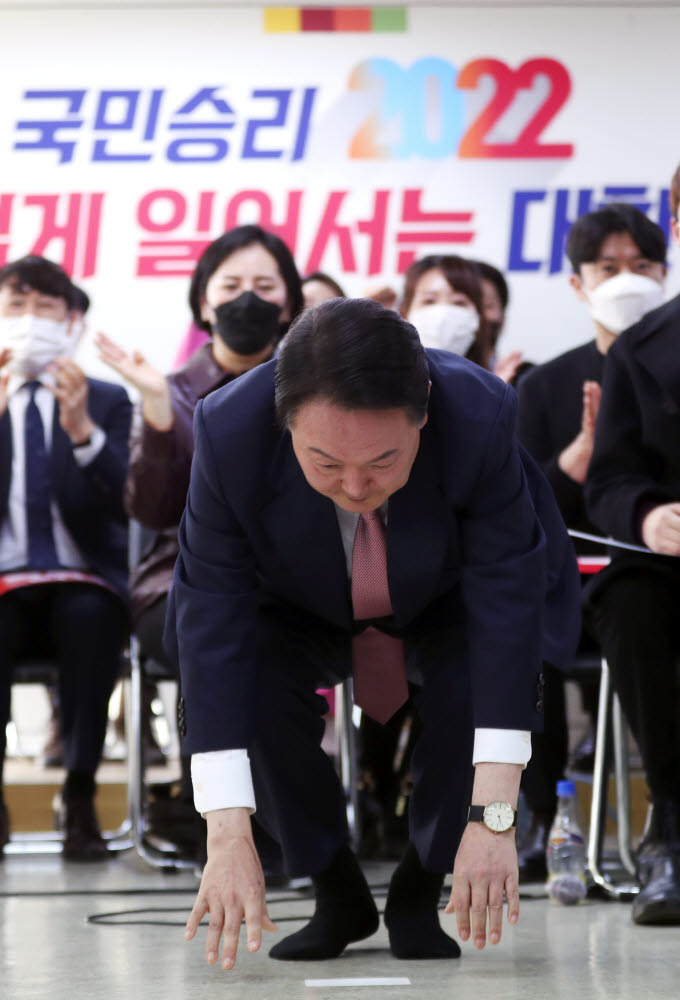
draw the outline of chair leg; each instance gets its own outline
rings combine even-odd
[[[607,740],[610,719],[613,715],[613,698],[610,673],[607,661],[602,658],[598,712],[590,821],[587,850],[587,863],[593,881],[613,898],[628,898],[640,890],[636,884],[615,883],[601,871],[601,857],[606,815],[608,775]],[[623,800],[621,811],[617,810],[620,824],[622,818],[627,818],[628,838],[630,835],[630,815],[629,786],[627,778],[627,758],[624,766],[622,748],[624,743],[622,719],[619,715],[620,728],[617,750],[617,805]],[[627,867],[626,860],[622,854],[622,860]],[[625,803],[626,797],[628,801],[627,810]]]
[[[614,694],[612,700],[612,712],[613,734],[617,800],[617,835],[619,855],[624,866],[631,876],[636,877],[636,867],[632,855],[632,829],[629,763],[626,728],[618,695]]]
[[[132,821],[134,845],[138,855],[152,867],[169,871],[195,867],[194,861],[179,858],[171,851],[166,852],[150,844],[147,837],[146,822],[144,813],[145,783],[143,751],[143,713],[144,709],[143,688],[144,677],[137,638],[132,636],[130,647],[130,710],[127,730],[128,735],[129,789],[129,805]]]
[[[350,677],[341,684],[336,687],[335,710],[335,722],[338,734],[340,774],[341,781],[345,796],[348,825],[351,845],[356,851],[359,846],[358,773],[356,735],[353,717],[353,685]]]

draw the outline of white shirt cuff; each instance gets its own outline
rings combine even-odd
[[[520,764],[525,767],[531,757],[531,732],[507,729],[477,728],[475,732],[473,755],[473,765],[480,763],[505,763]]]
[[[87,466],[95,459],[106,443],[106,433],[101,427],[95,427],[87,444],[73,446],[73,454],[77,464],[81,467]]]
[[[193,754],[191,760],[191,769],[194,792],[195,809],[202,814],[215,810],[238,807],[247,808],[251,814],[255,812],[255,799],[248,753],[244,748]]]

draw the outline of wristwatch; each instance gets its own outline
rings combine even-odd
[[[491,831],[495,833],[502,833],[516,826],[517,820],[517,812],[507,801],[494,801],[485,806],[479,805],[473,805],[469,806],[468,822],[481,822]]]

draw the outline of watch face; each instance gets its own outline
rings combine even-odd
[[[514,820],[514,811],[512,807],[509,803],[502,801],[495,801],[485,807],[483,821],[486,826],[494,832],[503,832],[511,828]]]

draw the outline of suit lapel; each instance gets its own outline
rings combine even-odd
[[[421,433],[420,446],[407,483],[390,497],[388,510],[387,543],[388,578],[391,599],[397,625],[404,625],[422,611],[433,597],[442,574],[447,541],[450,531],[451,515],[441,487],[437,456],[437,439],[431,424],[427,424]]]
[[[299,594],[304,607],[344,628],[349,628],[352,620],[351,602],[344,551],[335,509],[332,502],[315,491],[306,481],[294,454],[289,433],[282,437],[278,455],[272,467],[274,496],[260,511],[262,525],[284,566],[294,590]]]

